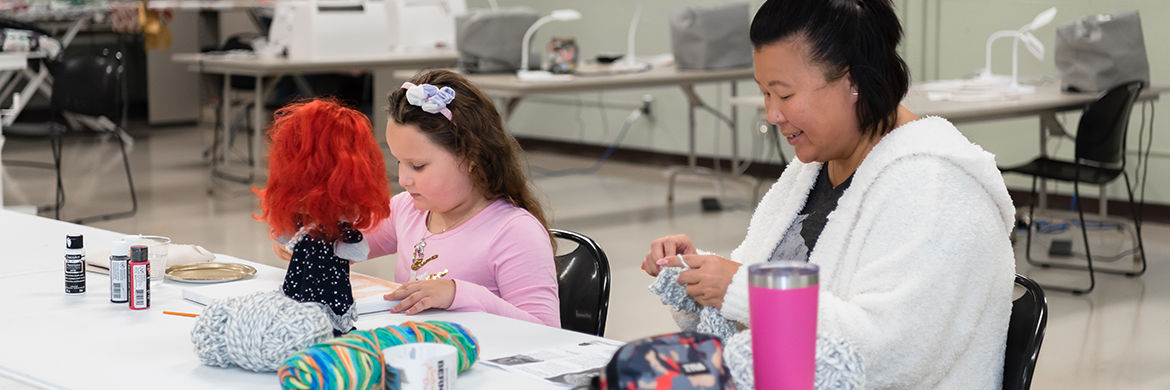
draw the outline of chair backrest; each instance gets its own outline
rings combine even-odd
[[[574,242],[577,246],[573,251],[556,257],[560,306],[561,328],[599,336],[603,336],[606,321],[610,291],[610,270],[608,260],[604,252],[592,239],[574,232],[550,228],[550,232],[556,239]]]
[[[1076,141],[1076,159],[1087,160],[1110,166],[1119,165],[1123,168],[1126,142],[1126,136],[1131,109],[1139,94],[1143,84],[1141,81],[1133,81],[1111,88],[1086,107],[1077,128]]]
[[[1044,335],[1047,318],[1047,304],[1043,289],[1034,281],[1024,276],[1015,274],[1015,284],[1025,290],[1024,294],[1013,301],[1007,339],[1003,378],[1003,390],[1025,390],[1029,389]]]
[[[67,111],[90,116],[108,116],[119,112],[121,97],[121,80],[123,67],[119,60],[115,58],[118,54],[107,56],[81,55],[67,58],[54,76],[51,103],[52,111]]]

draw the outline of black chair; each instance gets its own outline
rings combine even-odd
[[[557,239],[575,243],[577,247],[571,252],[555,257],[558,277],[558,285],[560,304],[561,328],[599,336],[603,336],[607,315],[610,291],[610,272],[608,260],[605,254],[595,241],[583,235],[570,231],[550,229],[550,233]]]
[[[56,172],[56,201],[54,207],[56,218],[60,220],[60,211],[65,202],[61,173],[62,139],[68,132],[62,122],[79,125],[111,134],[119,143],[128,184],[132,207],[129,211],[110,213],[72,220],[77,223],[133,216],[137,210],[137,202],[127,152],[127,143],[133,140],[120,126],[108,119],[107,115],[120,112],[122,66],[119,52],[111,56],[99,56],[87,55],[68,58],[62,63],[60,69],[53,72],[54,80],[50,102],[51,121],[47,123],[17,123],[3,129],[3,135],[18,138],[48,138],[52,146],[54,161],[52,165]]]
[[[1034,281],[1024,276],[1015,274],[1015,284],[1025,290],[1024,294],[1013,301],[1007,339],[1003,378],[1003,390],[1025,390],[1029,389],[1045,331],[1047,318],[1047,306],[1044,290]]]
[[[1003,172],[1013,172],[1032,175],[1032,200],[1029,206],[1029,227],[1027,237],[1026,258],[1029,264],[1047,267],[1088,270],[1091,284],[1085,289],[1055,286],[1044,286],[1050,290],[1063,291],[1082,294],[1092,291],[1095,286],[1095,272],[1101,272],[1134,276],[1143,275],[1146,269],[1145,254],[1141,236],[1142,220],[1134,203],[1133,191],[1125,167],[1126,162],[1125,151],[1129,115],[1142,87],[1142,82],[1136,81],[1113,87],[1085,108],[1077,129],[1074,162],[1040,157],[1022,166],[1011,168],[999,168]],[[1079,187],[1079,183],[1088,183],[1102,186],[1116,179],[1119,175],[1125,178],[1136,236],[1138,255],[1142,267],[1138,271],[1128,270],[1094,269],[1089,244]],[[1034,261],[1030,254],[1035,205],[1037,197],[1036,185],[1039,178],[1069,181],[1074,184],[1074,197],[1079,218],[1081,222],[1087,266]]]

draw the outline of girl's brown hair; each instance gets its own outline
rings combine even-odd
[[[444,70],[430,70],[418,75],[410,82],[417,85],[430,84],[439,88],[450,87],[455,91],[455,97],[447,106],[453,115],[451,120],[440,114],[429,113],[407,102],[406,89],[398,89],[390,93],[388,112],[390,120],[398,124],[415,126],[433,142],[464,160],[468,165],[469,177],[477,189],[488,200],[502,199],[531,213],[548,230],[549,224],[542,206],[529,183],[529,179],[521,164],[523,153],[516,139],[505,131],[502,120],[491,99],[460,74]],[[555,242],[550,234],[550,242],[555,246]]]

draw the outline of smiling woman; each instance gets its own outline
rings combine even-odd
[[[778,125],[797,155],[758,206],[742,244],[726,258],[716,255],[699,255],[689,237],[677,234],[654,241],[642,267],[653,277],[664,267],[682,266],[682,254],[689,269],[678,274],[677,281],[697,303],[719,309],[720,318],[701,320],[734,322],[741,328],[750,326],[746,265],[779,260],[809,261],[821,266],[818,331],[842,337],[861,355],[868,388],[997,388],[1000,384],[1015,264],[1008,235],[1014,224],[1014,209],[992,156],[971,143],[950,123],[939,117],[919,118],[898,103],[908,90],[908,69],[895,50],[903,34],[890,0],[768,0],[758,10],[751,27],[756,81],[765,96],[769,122]]]

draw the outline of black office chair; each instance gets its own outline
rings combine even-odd
[[[1047,318],[1047,305],[1044,290],[1034,281],[1024,276],[1015,274],[1015,284],[1025,290],[1024,294],[1013,301],[1007,339],[1003,378],[1003,390],[1029,390],[1045,331]]]
[[[108,119],[106,115],[118,112],[121,99],[121,75],[123,70],[119,52],[111,56],[98,56],[86,55],[67,58],[54,73],[54,80],[50,102],[51,121],[47,123],[17,123],[3,129],[3,135],[18,138],[48,138],[52,146],[54,162],[52,166],[56,171],[56,199],[54,207],[56,219],[60,219],[60,211],[65,202],[61,173],[62,139],[68,132],[62,122],[77,123],[93,129],[112,134],[119,142],[128,184],[132,207],[129,211],[111,213],[77,219],[72,222],[79,223],[133,216],[137,210],[137,202],[127,152],[127,142],[132,142],[132,138],[120,127]]]
[[[550,232],[556,239],[570,241],[577,245],[576,249],[566,254],[555,257],[558,276],[558,285],[560,304],[561,328],[599,336],[603,336],[606,321],[610,291],[610,272],[608,260],[605,254],[595,241],[583,235],[570,231],[550,229]]]
[[[1043,286],[1047,289],[1082,294],[1092,291],[1095,286],[1095,272],[1101,272],[1134,276],[1143,275],[1146,269],[1145,254],[1141,236],[1142,220],[1134,203],[1133,191],[1125,167],[1126,136],[1129,116],[1142,87],[1142,82],[1136,81],[1113,87],[1085,108],[1077,129],[1074,162],[1040,157],[1022,166],[1011,168],[999,168],[1003,172],[1015,172],[1033,176],[1032,189],[1032,201],[1029,206],[1029,227],[1027,237],[1026,258],[1029,264],[1047,267],[1088,270],[1090,278],[1089,288],[1084,289],[1055,286]],[[1081,198],[1079,194],[1079,183],[1105,185],[1119,176],[1124,176],[1136,234],[1137,248],[1141,266],[1140,271],[1126,270],[1094,269],[1088,239]],[[1036,185],[1038,178],[1050,179],[1073,182],[1076,207],[1082,227],[1087,267],[1075,265],[1034,261],[1031,256],[1032,225],[1037,194]]]

